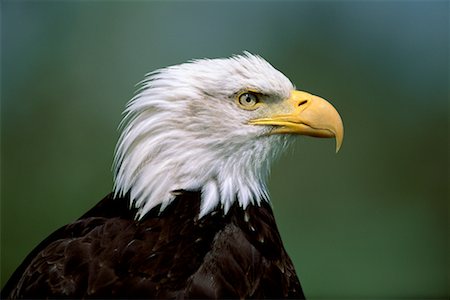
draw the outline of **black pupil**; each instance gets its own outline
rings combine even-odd
[[[245,100],[247,103],[251,103],[252,101],[252,96],[251,98],[250,94],[246,94]]]

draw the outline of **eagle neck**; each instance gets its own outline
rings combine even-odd
[[[280,145],[285,145],[286,141],[283,135],[257,138],[244,144],[237,141],[225,144],[219,142],[208,144],[201,140],[173,139],[173,143],[165,151],[161,151],[161,146],[141,140],[145,145],[133,144],[127,149],[122,149],[120,145],[126,145],[123,141],[119,146],[117,154],[123,156],[116,173],[114,191],[116,196],[122,196],[126,194],[130,195],[130,206],[137,209],[137,219],[143,218],[151,209],[161,204],[160,208],[161,212],[175,199],[179,191],[199,191],[201,195],[200,218],[218,209],[224,210],[225,215],[235,202],[244,209],[250,205],[258,205],[262,202],[269,202],[269,196],[266,184],[272,160],[276,157],[280,149]],[[142,149],[152,155],[142,155]]]

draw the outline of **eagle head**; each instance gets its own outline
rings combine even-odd
[[[134,98],[128,103],[121,126],[122,132],[117,145],[114,163],[115,172],[114,189],[116,195],[129,194],[132,206],[138,209],[137,218],[141,218],[154,207],[161,204],[161,211],[175,198],[177,190],[201,191],[200,218],[219,207],[226,213],[235,201],[244,208],[251,204],[258,204],[262,201],[269,201],[266,183],[271,161],[286,147],[295,134],[336,138],[336,152],[340,148],[343,138],[343,125],[340,116],[331,104],[319,97],[296,89],[290,80],[261,57],[247,53],[224,59],[203,59],[165,68],[149,73]]]

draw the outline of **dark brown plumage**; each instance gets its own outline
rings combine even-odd
[[[201,193],[181,191],[175,201],[162,212],[156,206],[143,220],[135,221],[135,211],[129,209],[129,198],[114,199],[110,194],[78,220],[57,230],[34,249],[9,280],[2,291],[2,298],[286,298],[305,298],[293,265],[284,248],[269,204],[262,200],[261,206],[250,206],[244,210],[236,203],[225,216],[220,210],[198,219]]]

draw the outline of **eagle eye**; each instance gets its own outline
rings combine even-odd
[[[241,108],[249,110],[247,109],[250,109],[251,110],[256,108],[258,103],[259,103],[259,95],[255,94],[257,93],[249,92],[244,92],[238,96],[238,104],[239,104]]]

